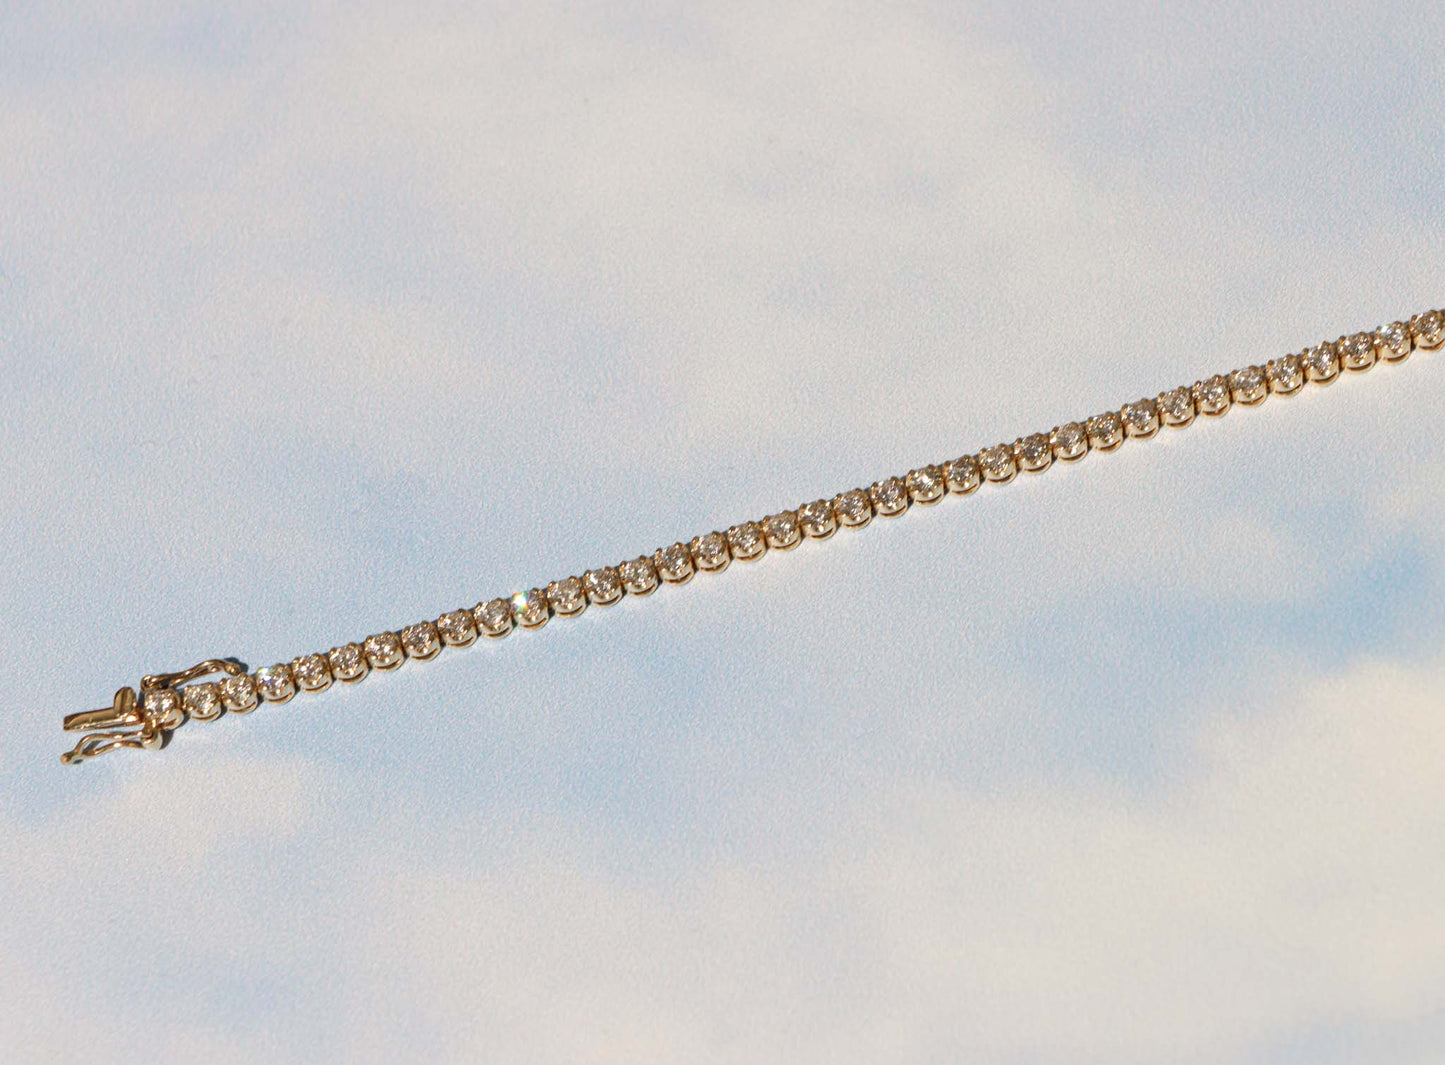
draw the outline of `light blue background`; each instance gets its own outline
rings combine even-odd
[[[1,700],[8,739],[0,806],[0,1041],[4,1061],[973,1062],[1432,1062],[1445,1055],[1445,533],[1445,368],[1434,354],[847,536],[344,690],[178,731],[170,748],[61,770],[59,719],[147,673],[226,654],[259,666],[619,558],[1445,302],[1445,20],[1436,4],[798,4],[6,4],[0,15]]]

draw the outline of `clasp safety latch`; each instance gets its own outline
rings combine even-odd
[[[127,686],[116,691],[111,707],[66,715],[63,724],[65,731],[80,731],[88,733],[77,742],[74,748],[60,756],[63,764],[77,764],[110,751],[123,748],[158,749],[164,744],[166,735],[186,721],[186,714],[179,686],[212,673],[238,675],[245,672],[244,666],[232,660],[208,660],[183,671],[144,676],[138,690]]]

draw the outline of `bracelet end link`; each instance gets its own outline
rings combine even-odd
[[[127,747],[153,749],[160,746],[162,738],[158,722],[147,718],[139,703],[136,689],[124,687],[116,691],[111,707],[71,714],[64,717],[63,728],[67,731],[83,731],[89,733],[78,741],[73,749],[61,755],[62,764],[77,764],[111,750]]]
[[[62,763],[68,765],[78,764],[110,751],[124,748],[154,750],[164,747],[166,734],[183,724],[186,718],[179,689],[181,685],[212,673],[239,674],[245,671],[244,666],[232,660],[213,659],[179,672],[144,676],[138,689],[125,687],[116,690],[111,707],[68,714],[63,721],[63,730],[86,732],[71,750],[60,755]]]

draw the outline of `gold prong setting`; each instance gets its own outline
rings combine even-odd
[[[1083,423],[1071,421],[1056,427],[1050,432],[1050,444],[1055,457],[1062,462],[1076,462],[1085,457],[1089,450],[1089,438],[1087,429]]]
[[[255,677],[249,674],[241,674],[224,678],[218,684],[223,706],[228,713],[245,714],[255,709],[259,701],[259,693],[257,689]]]
[[[589,606],[585,588],[581,579],[575,576],[570,576],[560,580],[549,582],[546,589],[546,596],[556,616],[569,618],[580,614]]]
[[[941,500],[947,492],[947,488],[943,471],[939,466],[930,464],[911,470],[905,477],[905,484],[912,502],[919,505],[931,505]]]
[[[497,639],[504,637],[513,630],[514,622],[510,602],[504,598],[494,598],[476,606],[473,611],[474,620],[479,632],[488,638]]]
[[[344,683],[355,683],[365,678],[371,669],[363,647],[357,643],[347,643],[330,650],[327,655],[328,663],[332,674],[335,679]]]
[[[1301,389],[1305,382],[1305,370],[1300,356],[1291,354],[1267,362],[1265,369],[1268,386],[1271,393],[1283,396],[1293,395]]]
[[[872,484],[868,492],[873,511],[880,516],[889,517],[901,515],[908,510],[911,503],[910,495],[905,480],[897,476],[885,478]]]
[[[299,690],[312,693],[323,691],[331,685],[333,678],[326,655],[312,653],[298,657],[291,662],[291,670],[297,686]]]
[[[1424,350],[1435,350],[1445,343],[1445,312],[1437,309],[1421,313],[1412,317],[1409,324],[1415,347]]]
[[[224,709],[221,698],[220,685],[214,682],[203,682],[185,686],[181,691],[183,706],[187,719],[201,721],[212,720],[220,716]]]
[[[1323,342],[1305,349],[1300,355],[1309,381],[1323,384],[1330,383],[1338,377],[1340,372],[1340,364],[1338,354],[1333,343]]]
[[[273,665],[259,669],[255,673],[256,689],[262,701],[269,703],[281,704],[290,700],[296,694],[296,686],[289,665],[281,662]]]
[[[1050,435],[1045,433],[1034,433],[1016,440],[1014,447],[1015,460],[1020,470],[1031,473],[1040,473],[1050,469],[1054,456]]]

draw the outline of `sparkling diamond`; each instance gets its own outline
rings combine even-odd
[[[1257,404],[1267,396],[1267,385],[1263,369],[1256,366],[1247,366],[1230,372],[1228,382],[1233,402],[1245,405]]]
[[[544,591],[534,588],[512,594],[509,602],[513,616],[520,627],[531,629],[544,626],[550,617],[549,606]]]
[[[1124,405],[1121,414],[1127,436],[1138,438],[1149,438],[1157,432],[1159,425],[1158,413],[1153,400],[1141,399]]]
[[[1361,332],[1342,337],[1335,344],[1344,367],[1353,372],[1360,372],[1370,369],[1376,362],[1376,353],[1373,334]]]
[[[219,685],[222,703],[228,711],[236,713],[245,713],[255,708],[259,699],[254,677],[248,674],[243,674],[238,676],[229,676],[220,681]]]
[[[1317,382],[1327,382],[1334,379],[1339,374],[1339,361],[1334,345],[1328,342],[1324,342],[1306,349],[1301,353],[1301,359],[1309,380]]]
[[[1124,439],[1124,429],[1122,419],[1118,413],[1110,411],[1090,418],[1085,425],[1091,449],[1101,451],[1110,451],[1118,447]]]
[[[696,537],[688,547],[698,569],[713,572],[724,570],[731,560],[726,536],[720,532],[712,532]]]
[[[1049,435],[1040,433],[1023,437],[1015,443],[1015,451],[1020,467],[1029,472],[1041,472],[1049,468],[1053,459],[1052,449]]]
[[[255,675],[257,690],[263,701],[281,703],[287,701],[295,694],[295,684],[289,667],[282,662],[271,666],[258,669]]]
[[[514,621],[509,600],[502,598],[495,598],[473,608],[473,615],[479,631],[490,638],[499,638],[505,636],[513,629]]]
[[[869,493],[873,505],[879,515],[894,516],[907,510],[910,501],[906,484],[902,478],[890,477],[874,483],[870,488]]]
[[[211,682],[188,685],[181,690],[183,706],[187,716],[194,720],[210,720],[219,716],[223,710],[219,685]]]
[[[291,667],[292,673],[299,688],[306,691],[319,691],[328,687],[332,682],[332,677],[326,657],[320,654],[308,654],[293,660]]]
[[[373,669],[386,670],[400,666],[406,657],[399,635],[393,632],[384,632],[368,636],[363,642],[363,650],[369,664]]]
[[[404,627],[400,633],[402,644],[408,658],[424,660],[434,657],[441,648],[441,641],[435,625],[432,621],[423,621]]]
[[[1376,330],[1376,340],[1380,355],[1388,361],[1397,361],[1408,356],[1413,348],[1413,340],[1408,323],[1396,321]]]
[[[658,586],[658,578],[653,561],[645,556],[621,563],[618,568],[620,579],[628,594],[641,597],[649,594]]]
[[[590,602],[600,606],[610,605],[618,601],[623,595],[623,587],[617,570],[611,567],[602,567],[597,569],[589,570],[584,574],[583,581],[584,589]]]
[[[810,538],[825,539],[835,532],[837,525],[831,502],[826,500],[819,500],[802,505],[798,511],[799,523],[803,533]]]
[[[997,483],[1008,483],[1017,473],[1012,448],[1007,445],[996,445],[982,449],[978,457],[979,465],[986,480]]]
[[[673,584],[683,584],[690,580],[696,570],[688,546],[682,543],[675,543],[654,552],[654,563],[658,573],[664,583]]]
[[[941,499],[946,490],[943,472],[938,466],[928,465],[909,471],[905,479],[906,488],[913,502],[926,505]]]
[[[460,647],[469,645],[477,638],[477,632],[473,616],[470,610],[461,609],[448,612],[440,616],[436,622],[436,628],[444,643],[450,646]]]
[[[867,491],[862,489],[851,489],[839,494],[834,500],[833,509],[838,523],[844,526],[856,528],[866,525],[873,516],[872,504]]]
[[[982,476],[976,456],[966,455],[945,463],[944,474],[949,491],[955,494],[966,495],[976,490],[981,482]]]
[[[1088,452],[1088,438],[1086,429],[1081,423],[1069,422],[1054,429],[1051,435],[1051,443],[1057,458],[1066,461],[1072,461],[1083,457]]]
[[[1415,316],[1410,323],[1417,347],[1428,350],[1440,347],[1445,341],[1445,313],[1440,310],[1431,310]]]
[[[729,527],[726,534],[731,557],[741,560],[755,559],[764,553],[768,546],[762,527],[756,522],[749,521]]]
[[[1158,401],[1158,408],[1164,422],[1170,426],[1182,427],[1191,423],[1195,416],[1193,392],[1187,387],[1178,387],[1160,394]]]
[[[798,516],[794,511],[783,511],[765,518],[763,522],[764,535],[770,548],[785,550],[797,545],[801,538]]]
[[[162,729],[172,729],[179,726],[184,720],[183,700],[179,692],[171,688],[162,688],[145,693],[143,701],[144,715]]]
[[[337,680],[348,682],[359,680],[367,674],[369,667],[364,650],[360,644],[350,643],[329,650],[328,660],[332,674]]]
[[[1286,395],[1296,392],[1304,383],[1304,367],[1298,355],[1288,355],[1278,359],[1270,360],[1266,367],[1266,376],[1270,390],[1277,394]]]
[[[558,615],[570,617],[582,612],[587,606],[586,592],[581,579],[573,575],[562,580],[549,583],[546,590],[547,598]]]
[[[1211,416],[1218,416],[1227,412],[1232,402],[1228,380],[1218,374],[1196,384],[1194,391],[1198,409],[1200,413]]]

